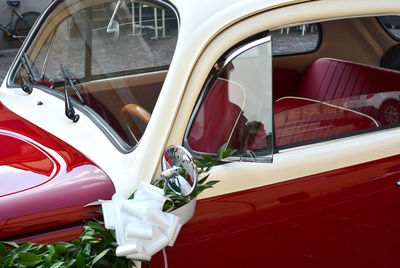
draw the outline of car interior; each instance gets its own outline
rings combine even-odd
[[[358,134],[395,125],[400,122],[400,93],[397,88],[400,81],[400,23],[397,16],[365,17],[340,19],[280,28],[271,31],[273,51],[273,103],[275,148],[280,149]],[[71,70],[76,73],[82,72],[81,78],[77,86],[88,106],[104,119],[119,136],[133,148],[143,134],[156,102],[166,75],[169,61],[159,63],[154,69],[147,66],[131,71],[126,68],[110,74],[87,75],[87,61],[84,70]],[[238,118],[243,115],[239,107],[223,107],[231,105],[238,106],[225,100],[228,95],[220,92],[220,101],[215,97],[216,93],[210,93],[210,98],[214,98],[214,107],[206,98],[200,110],[207,106],[206,118],[215,118],[202,123],[201,129],[211,130],[200,134],[195,120],[188,134],[189,147],[196,152],[215,153],[220,145],[227,143],[234,148],[256,150],[263,148],[266,142],[265,125],[256,122]],[[73,15],[75,8],[61,4],[46,21],[49,27],[43,27],[28,55],[36,65],[47,65],[40,61],[49,56],[48,48],[65,20],[70,16],[72,22],[79,26],[81,22]],[[83,58],[92,57],[90,71],[95,74],[97,69],[106,68],[110,63],[95,55],[94,46],[95,38],[88,43],[86,27],[68,27],[69,34],[79,36],[82,40]],[[87,5],[91,12],[103,14],[107,19],[113,10],[104,8],[106,1],[81,1],[78,10]],[[64,82],[45,75],[37,84],[54,86],[57,91],[64,93]],[[121,10],[120,20],[124,21],[131,16],[133,10],[126,7]],[[221,129],[221,122],[227,127],[225,134],[217,136],[216,131]],[[219,82],[214,87],[224,90],[223,82]],[[106,41],[110,43],[101,49],[112,49],[113,42]],[[154,40],[145,40],[147,49]],[[69,49],[76,49],[77,44],[75,40]],[[93,19],[93,23],[104,25],[107,21],[98,22]],[[70,92],[71,97],[76,97],[74,92]],[[75,61],[83,61],[82,56]],[[225,79],[222,71],[220,79]],[[150,51],[155,55],[158,51]]]
[[[398,39],[384,28],[399,25],[386,25],[379,19],[375,17],[362,17],[323,22],[319,24],[320,30],[320,43],[314,51],[297,55],[275,56],[273,60],[274,68],[274,109],[276,146],[281,147],[355,134],[374,129],[399,123],[399,105],[398,86],[400,79],[398,49]]]
[[[177,35],[177,22],[176,15],[167,8],[148,3],[144,1],[133,4],[129,1],[124,2],[120,8],[115,19],[119,24],[119,37],[107,32],[107,26],[115,8],[114,1],[106,0],[87,0],[76,2],[62,2],[56,6],[43,24],[27,53],[39,78],[30,82],[60,93],[64,96],[64,80],[60,72],[60,64],[63,64],[83,99],[85,105],[95,112],[112,130],[125,143],[125,147],[133,148],[143,134],[161,90],[175,47]],[[154,38],[154,25],[156,21],[161,23],[157,28],[161,38]],[[77,99],[76,92],[67,89],[71,99]],[[15,81],[20,84],[21,80],[18,75]],[[158,12],[157,18],[152,15]],[[25,79],[29,78],[27,72]]]
[[[273,52],[273,103],[275,148],[281,149],[359,134],[382,128],[392,127],[400,123],[400,95],[398,89],[400,82],[400,30],[400,22],[397,16],[367,17],[342,19],[278,29],[271,31]],[[225,89],[221,89],[221,80],[211,89],[199,110],[199,114],[204,114],[204,110],[214,118],[207,122],[200,116],[196,116],[187,139],[189,147],[195,152],[216,153],[220,145],[227,142],[228,146],[242,151],[251,150],[259,150],[266,147],[266,134],[263,126],[246,119],[236,104],[230,102],[228,97],[221,93],[213,93],[213,91],[228,91],[229,85],[225,82]],[[233,134],[230,134],[231,126],[225,134],[217,133],[222,125],[234,126]],[[226,107],[211,106],[208,98],[213,99],[215,103],[223,103]],[[226,78],[223,71],[220,79]],[[218,121],[215,115],[221,116]]]

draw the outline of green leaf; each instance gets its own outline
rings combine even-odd
[[[7,250],[6,246],[2,243],[0,241],[0,256],[5,256],[7,254]]]
[[[65,245],[59,243],[57,244],[56,244],[55,248],[55,252],[58,254],[62,254],[67,252],[67,249]]]
[[[18,253],[22,253],[27,252],[32,248],[33,244],[28,242],[29,243],[25,243],[16,249],[17,254]]]
[[[2,268],[6,268],[10,267],[12,260],[13,259],[9,256],[4,258],[5,259],[2,264]]]
[[[70,267],[75,266],[76,260],[77,259],[73,259],[69,260],[69,261],[66,265],[66,267]]]
[[[227,149],[224,153],[223,151],[222,158],[222,159],[226,158],[236,153],[238,151],[235,149],[229,149],[231,148]]]
[[[83,251],[83,255],[84,254],[88,256],[90,256],[91,248],[91,244],[87,244],[84,249]]]
[[[215,181],[210,181],[206,183],[203,185],[205,189],[207,188],[211,188],[220,181],[213,180]]]
[[[103,258],[104,255],[108,253],[107,252],[111,250],[111,248],[108,248],[104,250],[93,259],[92,264],[93,265],[102,258]]]
[[[218,150],[217,155],[219,159],[222,159],[223,157],[223,153],[226,151],[227,143],[224,143]]]
[[[209,155],[204,155],[202,156],[205,161],[209,163],[213,163],[214,161],[214,159]]]
[[[54,255],[50,254],[46,254],[42,257],[44,257],[44,262],[47,264],[51,264],[52,260],[52,256]]]
[[[30,266],[34,266],[42,262],[42,259],[37,255],[33,253],[27,252],[23,252],[18,254],[18,260],[21,265]]]
[[[15,248],[18,248],[19,246],[17,243],[13,242],[2,242],[5,244]]]
[[[198,181],[199,186],[200,185],[204,183],[208,178],[210,175],[209,174],[205,176],[205,177]]]
[[[49,244],[47,247],[47,249],[51,255],[54,255],[55,253],[55,249],[53,245]]]
[[[49,268],[58,268],[64,264],[64,262],[60,261],[59,261],[55,263]]]
[[[81,253],[82,252],[79,252],[76,257],[76,262],[77,268],[85,268],[86,266],[85,260]]]

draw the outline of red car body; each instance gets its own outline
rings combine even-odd
[[[379,65],[383,56],[400,42],[379,20],[379,15],[400,14],[398,1],[270,1],[254,0],[201,2],[172,0],[124,3],[119,16],[122,31],[108,36],[107,26],[114,7],[111,0],[91,0],[71,1],[55,0],[37,22],[20,51],[0,90],[0,240],[44,242],[66,241],[78,237],[86,220],[100,217],[97,206],[85,206],[100,199],[110,200],[115,191],[128,198],[141,181],[152,182],[160,173],[160,159],[167,144],[181,144],[197,158],[214,154],[223,143],[248,153],[251,159],[236,155],[227,162],[220,162],[211,170],[211,178],[221,180],[211,189],[207,189],[199,196],[194,217],[184,225],[173,247],[166,248],[169,267],[399,267],[400,235],[396,233],[400,222],[400,128],[396,121],[383,123],[380,116],[358,108],[360,96],[399,91],[400,71]],[[20,63],[24,53],[38,66],[42,58],[51,60],[41,65],[42,81],[28,82],[29,73]],[[269,70],[254,92],[234,79],[257,83],[253,67],[258,63]],[[273,53],[274,34],[278,34],[294,52],[277,55]],[[58,68],[62,57],[80,77],[61,77]],[[142,266],[164,267],[164,257],[159,253]],[[139,20],[153,16],[154,25],[136,24],[135,11],[145,9]],[[308,28],[307,38],[318,36],[313,48],[307,49],[309,41],[300,42]],[[75,84],[82,93],[83,103],[65,85]],[[81,118],[68,116],[68,97]],[[248,66],[239,78],[235,77],[243,62]],[[24,78],[33,89],[32,93],[24,92]]]

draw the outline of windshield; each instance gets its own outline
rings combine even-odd
[[[134,148],[143,134],[150,118],[164,81],[176,46],[178,29],[178,24],[176,13],[168,6],[162,6],[149,1],[139,1],[123,0],[119,1],[103,0],[69,1],[65,0],[58,3],[43,23],[40,30],[27,52],[29,58],[37,72],[39,77],[31,83],[48,88],[53,88],[64,96],[66,73],[68,80],[68,94],[73,101],[75,108],[84,107],[100,118],[102,123],[124,144],[123,148]],[[78,99],[77,93],[83,97],[83,102]],[[117,15],[111,20],[114,11]],[[112,21],[112,28],[107,27]],[[75,86],[77,90],[70,90]]]

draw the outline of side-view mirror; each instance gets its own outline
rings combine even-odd
[[[116,5],[107,27],[107,33],[113,33],[116,40],[119,40],[120,36],[120,29],[118,21],[117,22],[115,18],[117,14],[117,13],[121,6],[123,0],[118,0],[117,4]]]
[[[114,20],[112,24],[112,31],[114,35],[114,39],[117,40],[119,40],[120,36],[120,26],[118,21]]]
[[[161,177],[165,180],[164,187],[164,191],[166,193],[167,187],[177,194],[183,196],[187,196],[191,194],[194,190],[197,184],[198,176],[196,167],[194,163],[192,155],[184,148],[178,145],[169,145],[166,149],[163,155],[162,160],[162,172]]]

